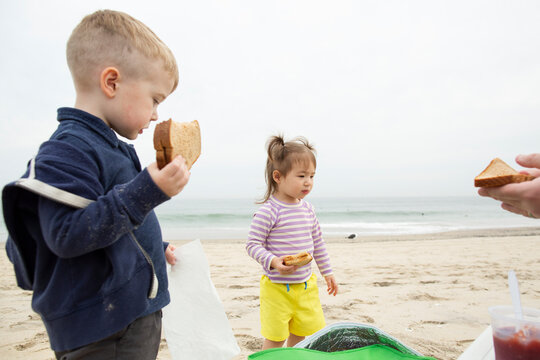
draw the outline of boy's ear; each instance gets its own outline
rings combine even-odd
[[[115,96],[120,78],[120,74],[117,68],[113,67],[107,67],[101,72],[100,77],[100,87],[103,92],[107,97],[112,98]]]
[[[278,170],[274,170],[272,174],[272,177],[274,181],[278,184],[279,184],[281,179],[281,175],[279,171]]]

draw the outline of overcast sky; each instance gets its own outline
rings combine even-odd
[[[146,23],[169,45],[179,62],[181,79],[179,87],[159,108],[160,120],[200,121],[203,142],[202,155],[192,169],[191,180],[182,197],[260,197],[264,191],[265,142],[269,136],[280,132],[289,138],[302,135],[314,143],[319,154],[314,196],[367,196],[474,195],[473,179],[496,156],[515,166],[514,158],[518,153],[540,152],[540,1],[401,1],[261,1],[257,0],[135,1],[2,1],[0,7],[1,78],[0,85],[0,157],[2,185],[23,174],[27,161],[56,128],[56,108],[74,105],[75,95],[65,59],[65,44],[71,32],[83,16],[103,7],[124,11]],[[155,160],[152,139],[155,124],[134,142],[143,166]]]

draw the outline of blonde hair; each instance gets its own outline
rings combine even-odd
[[[269,138],[267,142],[267,154],[268,156],[265,171],[265,178],[267,186],[266,192],[263,198],[257,203],[265,203],[277,190],[277,184],[273,178],[273,171],[278,170],[281,175],[286,176],[292,169],[294,164],[301,163],[311,163],[316,169],[316,152],[314,147],[310,144],[306,138],[302,137],[298,137],[290,141],[285,142],[283,135],[276,135]]]
[[[137,75],[143,72],[145,68],[141,61],[141,55],[147,59],[154,60],[158,59],[163,61],[164,70],[168,72],[174,80],[173,92],[179,81],[178,67],[172,51],[145,24],[125,13],[111,10],[100,10],[84,17],[73,31],[68,41],[66,50],[67,60],[76,88],[91,85],[92,78],[91,73],[95,71],[100,71],[102,66],[117,66],[129,74]]]

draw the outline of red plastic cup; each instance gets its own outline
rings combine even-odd
[[[540,360],[540,310],[531,308],[523,308],[523,320],[517,319],[512,306],[496,306],[488,308],[491,316],[491,324],[493,333],[493,337],[495,356],[496,360]]]

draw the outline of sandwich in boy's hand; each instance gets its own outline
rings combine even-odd
[[[491,187],[500,186],[511,183],[518,183],[532,180],[536,177],[533,176],[519,173],[499,158],[495,158],[490,163],[474,180],[475,187]]]
[[[179,154],[187,161],[185,162],[189,170],[201,154],[201,140],[199,124],[197,120],[190,122],[176,122],[170,119],[156,125],[154,132],[154,147],[156,151],[156,157],[158,168],[161,169]]]
[[[311,262],[313,258],[312,257],[309,253],[304,251],[295,255],[289,255],[284,257],[283,259],[283,263],[288,266],[294,265],[301,266],[305,265]]]

